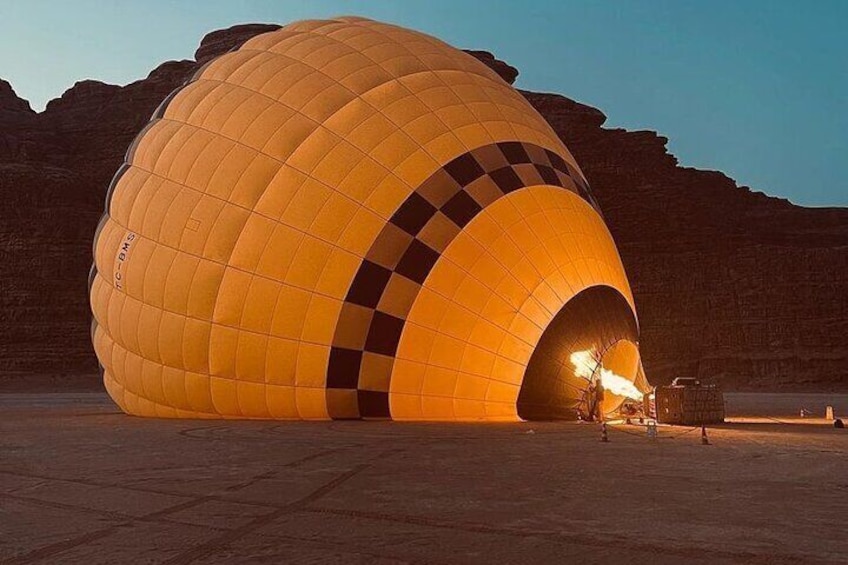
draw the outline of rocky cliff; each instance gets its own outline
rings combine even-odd
[[[655,133],[605,129],[603,113],[559,95],[523,92],[530,102],[549,120],[582,165],[617,242],[635,292],[641,323],[643,352],[649,378],[662,383],[677,375],[713,377],[731,388],[848,389],[848,349],[842,337],[848,333],[848,209],[807,209],[741,187],[721,173],[680,167],[666,149],[666,139]],[[97,367],[89,342],[89,315],[86,290],[93,232],[102,210],[105,190],[128,145],[164,97],[181,84],[203,63],[252,36],[278,27],[251,23],[208,34],[191,60],[163,63],[145,79],[122,87],[82,80],[37,114],[0,79],[0,265],[0,387],[23,388],[39,375],[92,375]],[[485,52],[471,53],[513,83],[519,71]]]
[[[843,337],[848,331],[848,209],[809,209],[741,187],[722,173],[681,167],[666,149],[667,139],[654,133],[602,128],[605,118],[601,112],[555,94],[523,93],[548,120],[571,149],[588,178],[620,250],[635,295],[641,323],[641,346],[650,379],[662,383],[678,375],[715,378],[733,388],[848,389],[848,348]]]
[[[42,375],[94,375],[98,367],[90,343],[90,313],[87,302],[87,274],[90,268],[93,232],[104,205],[105,190],[124,157],[127,147],[163,99],[190,76],[204,60],[227,51],[254,35],[280,26],[246,25],[208,34],[197,51],[197,60],[173,61],[160,65],[144,79],[122,87],[89,80],[78,82],[59,98],[49,102],[44,112],[35,114],[26,101],[19,99],[6,81],[0,81],[0,263],[0,383],[0,387],[26,389],[25,380],[43,381]],[[48,382],[62,385],[61,377]]]

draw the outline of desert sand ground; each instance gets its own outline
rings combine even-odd
[[[838,415],[848,415],[848,395],[728,395],[728,411],[745,422],[709,429],[710,446],[702,445],[698,429],[663,427],[658,440],[648,440],[642,427],[611,426],[610,443],[600,443],[597,425],[572,423],[474,424],[403,424],[384,422],[245,422],[144,420],[121,415],[105,395],[94,393],[0,395],[0,563],[763,563],[848,563],[848,430],[835,429],[822,419],[794,419],[800,406],[823,413],[825,403],[834,404]]]

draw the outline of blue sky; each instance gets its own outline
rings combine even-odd
[[[685,166],[721,170],[755,189],[809,206],[848,205],[848,185],[842,172],[848,149],[848,1],[722,0],[703,1],[681,0],[511,0],[377,0],[362,2],[335,0],[286,1],[282,0],[124,0],[2,0],[0,7],[0,77],[10,81],[18,93],[39,109],[78,80],[89,78],[122,85],[142,77],[164,60],[190,58],[205,32],[243,22],[287,22],[298,19],[357,13],[433,34],[459,47],[486,49],[520,69],[519,88],[557,92],[604,110],[609,118],[606,126],[656,130],[671,139],[669,146]]]

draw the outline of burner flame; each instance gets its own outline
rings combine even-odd
[[[603,367],[600,360],[594,350],[584,350],[573,353],[570,357],[576,375],[589,381],[598,377],[604,389],[615,395],[635,400],[642,400],[643,394],[631,381]]]

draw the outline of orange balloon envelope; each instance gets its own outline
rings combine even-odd
[[[630,393],[627,384],[646,388],[638,351],[638,326],[632,296],[617,250],[579,167],[556,133],[517,91],[474,57],[422,33],[360,18],[300,22],[252,38],[236,50],[210,61],[165,101],[133,143],[110,188],[106,211],[96,233],[90,297],[94,318],[92,336],[108,393],[129,414],[160,417],[306,419],[392,418],[398,420],[505,420],[576,417],[587,388],[605,370],[625,381],[609,381],[603,407],[612,410]]]

